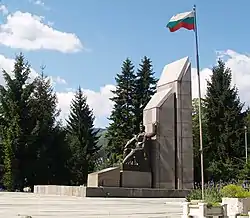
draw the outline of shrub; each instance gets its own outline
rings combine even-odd
[[[207,202],[209,204],[214,205],[212,206],[218,205],[219,202],[222,202],[222,197],[220,192],[219,189],[218,189],[214,187],[210,188],[205,189],[205,202]]]
[[[202,198],[202,194],[201,189],[195,189],[191,190],[191,191],[186,198],[186,199],[189,203],[191,200],[201,200]]]
[[[221,192],[222,197],[235,198],[243,198],[250,197],[250,195],[249,191],[246,190],[241,186],[233,184],[231,184],[229,185],[225,186],[221,189],[220,193]]]
[[[222,201],[220,190],[215,187],[206,187],[204,191],[204,201],[209,204],[207,205],[215,206]],[[202,193],[201,189],[193,189],[186,198],[186,200],[190,202],[192,200],[201,200],[202,198]]]

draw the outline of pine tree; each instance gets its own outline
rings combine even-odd
[[[218,180],[222,177],[225,179],[231,179],[236,176],[234,172],[238,171],[234,168],[241,166],[243,162],[242,159],[244,156],[244,123],[245,115],[242,111],[243,106],[240,102],[236,88],[231,86],[232,75],[230,69],[226,68],[224,63],[219,59],[218,65],[213,68],[213,73],[211,77],[211,82],[208,82],[206,101],[206,109],[207,129],[208,145],[206,148],[206,156],[208,157],[210,165],[209,169],[214,180]]]
[[[71,179],[70,176],[71,176],[70,171],[70,165],[68,165],[71,156],[70,155],[70,150],[69,145],[66,139],[67,131],[59,124],[61,123],[56,123],[51,133],[53,137],[51,142],[52,146],[48,149],[48,153],[49,155],[47,157],[49,165],[49,171],[50,175],[48,178],[48,184],[63,184],[67,185],[69,184]]]
[[[32,143],[33,145],[30,151],[31,156],[30,161],[31,161],[30,165],[33,169],[33,184],[51,184],[56,183],[58,177],[65,173],[63,169],[66,167],[66,163],[61,161],[65,154],[62,152],[64,148],[65,144],[62,138],[58,143],[57,131],[58,133],[58,123],[55,121],[59,114],[59,110],[57,108],[57,98],[55,93],[52,88],[51,83],[48,77],[44,76],[42,68],[42,73],[34,80],[35,88],[34,93],[32,97],[32,112],[33,124],[34,128],[31,134],[33,139]]]
[[[137,72],[136,84],[134,85],[136,86],[135,91],[135,127],[135,132],[139,134],[140,128],[140,127],[143,123],[143,110],[149,101],[156,90],[156,86],[157,80],[154,76],[154,74],[151,60],[147,57],[145,56],[141,61],[141,63]]]
[[[249,129],[250,127],[250,108],[248,108],[246,112],[247,113],[246,116],[246,125]]]
[[[15,182],[16,176],[14,173],[14,164],[15,160],[14,149],[14,145],[15,135],[16,137],[15,130],[16,122],[14,119],[7,129],[4,126],[2,137],[3,135],[3,150],[4,154],[3,159],[4,168],[3,183],[7,190],[9,191],[13,191],[15,187]]]
[[[250,139],[250,108],[248,108],[248,110],[246,112],[246,124],[247,130],[246,128],[247,134],[247,142],[249,145]]]
[[[4,175],[4,179],[6,187],[23,187],[25,178],[31,176],[28,165],[29,153],[28,155],[29,142],[29,138],[31,127],[30,99],[34,87],[33,83],[28,83],[30,72],[30,65],[25,61],[24,56],[21,54],[16,57],[12,78],[4,69],[3,72],[3,76],[7,86],[0,86],[0,94],[1,116],[2,132],[2,138],[4,150],[4,166],[5,170]],[[12,185],[8,184],[12,183]]]
[[[126,59],[123,63],[121,73],[117,75],[115,79],[116,81],[116,89],[117,90],[113,91],[114,97],[110,99],[114,102],[114,106],[109,119],[111,122],[109,127],[107,133],[106,137],[108,138],[109,142],[107,146],[107,151],[109,158],[110,165],[118,162],[121,158],[123,151],[123,147],[127,141],[135,134],[135,118],[134,114],[135,106],[134,108],[135,88],[135,81],[136,77],[134,71],[134,66],[130,59]]]
[[[71,152],[72,156],[70,163],[72,175],[72,183],[76,185],[85,184],[87,180],[88,173],[92,171],[93,169],[94,158],[99,149],[97,146],[98,139],[97,135],[98,131],[95,131],[94,126],[94,116],[87,103],[87,99],[84,95],[80,87],[77,91],[73,100],[72,101],[70,109],[70,114],[67,123],[68,139],[70,143]]]

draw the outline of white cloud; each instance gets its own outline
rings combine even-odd
[[[106,86],[100,88],[100,91],[95,91],[87,89],[83,89],[83,93],[87,98],[87,102],[89,105],[92,110],[93,108],[93,113],[96,119],[95,118],[95,123],[94,123],[96,127],[104,127],[108,124],[107,119],[109,116],[113,106],[113,102],[109,100],[113,95],[114,94],[110,91],[115,89],[115,86],[111,85],[104,85]],[[67,92],[59,92],[57,93],[58,101],[58,106],[61,110],[61,113],[60,118],[63,119],[67,118],[69,114],[70,108],[70,104],[73,98],[74,98],[75,92],[71,91]]]
[[[11,72],[12,72],[14,65],[14,59],[9,59],[2,55],[0,55],[0,66],[1,70],[0,77],[0,84],[4,84],[4,80],[2,72],[3,69],[7,71],[8,73]]]
[[[212,73],[211,69],[207,68],[204,69],[200,71],[200,76],[201,92],[201,96],[204,97],[206,93],[207,86],[207,82],[205,81],[209,80]],[[198,81],[197,70],[196,68],[192,68],[191,73],[192,71],[192,77],[191,75],[192,81],[192,98],[198,98]]]
[[[8,73],[11,75],[12,75],[12,70],[13,72],[15,60],[10,58],[6,58],[6,57],[0,54],[0,84],[4,84],[5,83],[3,77],[2,71],[3,69]],[[66,80],[59,76],[56,77],[48,76],[48,78],[50,81],[52,85],[60,84],[65,85],[67,84]],[[30,79],[32,80],[35,79],[39,74],[32,68],[31,69]]]
[[[66,80],[62,78],[59,76],[55,77],[54,76],[53,80],[55,83],[60,84],[66,85],[67,84]]]
[[[250,88],[249,84],[250,78],[250,57],[247,55],[238,53],[232,50],[227,50],[225,51],[221,51],[217,52],[217,58],[220,58],[225,61],[225,65],[231,69],[232,73],[232,85],[236,85],[239,91],[239,94],[241,101],[246,103],[246,105],[250,105],[250,96],[249,98]],[[210,79],[210,77],[212,73],[211,69],[206,68],[202,70],[201,70],[200,74],[201,80],[201,92],[202,96],[204,96],[206,92],[207,86],[206,80]],[[193,97],[198,97],[198,82],[197,73],[196,69],[192,69],[192,87]]]
[[[0,25],[0,43],[6,46],[13,48],[17,48],[27,50],[36,50],[41,49],[54,50],[65,53],[76,52],[80,51],[82,48],[82,44],[79,38],[75,34],[71,33],[62,32],[58,30],[54,29],[50,26],[44,23],[44,17],[39,16],[28,13],[24,13],[20,11],[16,11],[16,12],[7,16],[7,20],[5,24]]]
[[[47,10],[51,9],[50,8],[46,6],[43,0],[29,0],[29,2],[33,4],[41,7]]]
[[[50,21],[47,22],[48,26],[52,27],[54,24],[54,22]]]
[[[250,105],[250,88],[249,84],[250,78],[250,56],[243,54],[241,54],[231,50],[228,50],[224,52],[220,52],[220,55],[221,53],[223,59],[226,59],[226,66],[230,68],[232,71],[232,80],[233,84],[235,84],[239,91],[239,96],[240,94],[241,101],[246,102],[247,105]]]
[[[15,60],[13,59],[6,58],[6,57],[0,54],[0,84],[4,84],[5,83],[3,77],[2,71],[3,69],[8,73],[11,75],[14,68],[14,66]],[[38,75],[36,71],[33,69],[31,69],[31,71],[30,78],[33,79]]]
[[[35,0],[34,3],[34,4],[42,6],[46,5],[45,4],[43,1],[39,0]]]
[[[4,5],[0,5],[0,11],[3,15],[7,15],[9,13],[7,7]]]

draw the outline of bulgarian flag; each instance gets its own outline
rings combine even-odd
[[[189,30],[194,30],[195,26],[195,22],[194,11],[189,11],[191,12],[186,12],[178,14],[172,17],[167,25],[168,29],[169,27],[170,32],[174,32],[180,29],[181,28],[185,28]]]

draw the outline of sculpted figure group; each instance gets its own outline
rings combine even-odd
[[[140,134],[136,135],[131,139],[127,142],[124,148],[123,159],[123,165],[128,165],[132,166],[139,165],[139,166],[149,162],[150,160],[150,154],[149,149],[151,149],[147,146],[149,140],[156,135],[157,131],[157,125],[155,122],[153,125],[153,129],[152,133],[146,133],[145,131],[145,127],[142,125],[140,129]]]

